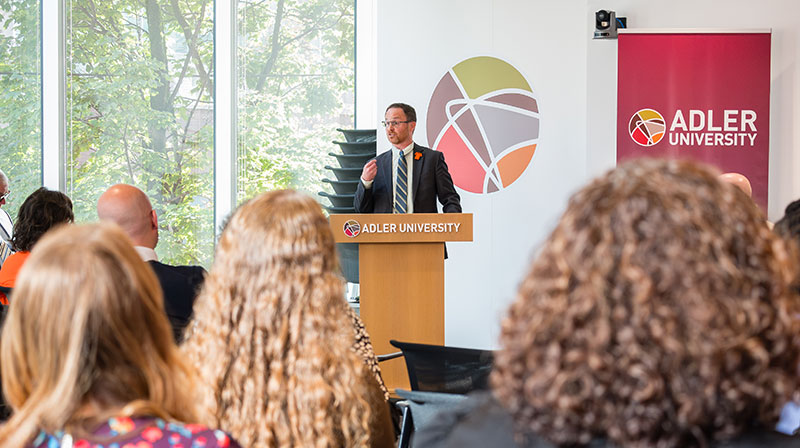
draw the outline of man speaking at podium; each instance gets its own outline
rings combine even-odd
[[[442,204],[444,213],[458,213],[462,211],[459,195],[456,191],[443,154],[414,143],[412,139],[416,124],[416,113],[414,108],[404,103],[393,103],[386,109],[384,125],[387,137],[393,146],[391,150],[380,154],[365,165],[354,197],[354,208],[357,213],[437,213],[436,199]]]

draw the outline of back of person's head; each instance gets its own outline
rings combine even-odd
[[[11,306],[3,328],[0,352],[3,392],[14,413],[11,421],[0,430],[0,447],[21,446],[42,430],[52,433],[62,430],[78,433],[90,431],[97,422],[113,416],[148,415],[191,422],[194,418],[194,404],[190,396],[191,378],[189,370],[179,357],[164,313],[160,287],[154,274],[139,257],[122,231],[112,224],[61,227],[45,236],[36,247],[20,273]]]
[[[784,215],[780,220],[775,223],[773,230],[785,238],[791,238],[800,246],[800,200],[795,200],[788,205],[785,209]]]
[[[124,184],[115,184],[107,189],[98,199],[96,207],[99,220],[114,222],[122,228],[136,245],[155,248],[158,241],[158,223],[156,214],[147,195],[140,189],[132,185]]]
[[[219,242],[214,263],[195,306],[194,318],[182,347],[200,372],[200,384],[207,386],[206,407],[214,419],[207,423],[225,428],[244,446],[360,446],[366,444],[370,436],[368,425],[371,415],[367,400],[366,367],[353,350],[354,334],[343,297],[343,281],[338,272],[333,235],[318,203],[308,196],[292,191],[275,191],[262,194],[242,205],[229,220]]]
[[[494,393],[512,415],[518,432],[538,434],[558,444],[583,444],[594,438],[606,439],[619,446],[705,446],[755,427],[772,428],[782,406],[798,388],[800,305],[788,286],[796,269],[782,242],[767,228],[762,215],[753,202],[729,185],[722,183],[711,169],[686,161],[640,160],[625,164],[594,181],[572,197],[565,212],[523,281],[502,328],[501,345],[492,377]]]
[[[40,238],[49,230],[59,224],[74,222],[73,207],[72,202],[65,194],[58,191],[49,190],[43,186],[29,195],[20,207],[13,231],[12,244],[15,251],[30,251]]]

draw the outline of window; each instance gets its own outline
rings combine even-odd
[[[20,205],[29,194],[41,186],[41,107],[40,30],[41,22],[39,0],[6,0],[0,13],[0,114],[0,161],[0,168],[9,176],[11,193],[7,201],[6,210],[14,218]]]
[[[355,4],[353,0],[310,0],[306,1],[274,0],[270,1],[239,1],[237,5],[238,131],[236,189],[238,202],[264,191],[279,188],[296,188],[314,195],[323,189],[322,178],[329,176],[323,166],[336,163],[327,153],[338,151],[332,140],[343,140],[336,127],[352,128],[354,121],[354,18]]]
[[[331,176],[323,166],[338,164],[328,153],[339,150],[331,141],[343,139],[336,127],[354,127],[355,62],[355,0],[238,0],[230,3],[211,0],[55,0],[43,8],[33,0],[3,0],[4,31],[0,35],[5,71],[0,71],[5,88],[0,97],[6,123],[0,118],[0,131],[12,145],[4,146],[6,165],[0,165],[11,177],[14,203],[43,183],[51,188],[62,188],[73,199],[77,222],[96,221],[95,207],[98,196],[113,183],[131,183],[148,193],[159,216],[160,242],[156,250],[166,263],[211,265],[216,226],[236,203],[268,189],[292,187],[314,194],[326,188],[320,179]],[[41,60],[39,31],[40,27],[45,57]],[[215,125],[220,141],[215,149]],[[215,86],[217,78],[226,85]]]
[[[100,194],[112,184],[125,183],[136,185],[148,195],[159,217],[160,239],[157,251],[163,261],[173,264],[209,264],[213,254],[214,227],[213,124],[213,0],[107,0],[101,1],[69,0],[67,4],[66,119],[67,127],[66,188],[75,205],[76,221],[96,221],[95,203]]]

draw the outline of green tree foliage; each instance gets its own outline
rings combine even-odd
[[[108,186],[119,182],[137,185],[149,195],[159,216],[160,242],[157,251],[165,263],[210,265],[214,236],[213,102],[214,0],[70,0],[66,2],[67,21],[67,146],[66,163],[67,193],[73,199],[77,221],[96,221],[95,201]],[[354,48],[354,0],[253,0],[237,2],[238,125],[237,190],[240,200],[269,189],[291,187],[314,193],[322,189],[320,179],[327,176],[322,166],[336,163],[326,154],[334,150],[335,128],[353,126]],[[41,183],[39,2],[34,0],[0,0],[0,19],[4,20],[0,40],[0,100],[3,167],[12,179],[13,207]]]
[[[148,194],[159,217],[160,231],[159,254],[166,262],[180,264],[209,264],[213,251],[213,65],[213,0],[111,0],[95,1],[75,0],[69,2],[67,40],[68,142],[67,181],[68,191],[75,203],[77,221],[96,220],[95,203],[100,194],[113,183],[128,183],[138,186]]]
[[[0,0],[0,92],[0,168],[9,176],[11,193],[4,208],[14,218],[22,202],[32,191],[41,186],[41,84],[39,27],[41,22],[39,15],[39,0]]]
[[[336,160],[326,154],[337,149],[330,141],[343,138],[335,131],[336,127],[353,127],[354,63],[354,0],[285,0],[238,2],[239,41],[237,47],[239,74],[239,137],[238,160],[240,170],[237,189],[240,201],[268,189],[292,187],[314,194],[323,189],[321,178],[331,176],[323,167],[328,164],[336,166]]]

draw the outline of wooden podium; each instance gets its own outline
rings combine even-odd
[[[360,314],[369,334],[376,354],[385,354],[398,351],[388,343],[390,339],[411,342],[444,345],[444,241],[473,241],[472,214],[434,214],[330,214],[330,223],[337,243],[359,243]],[[399,358],[381,363],[380,367],[384,381],[391,392],[398,388],[410,389],[404,360]]]

